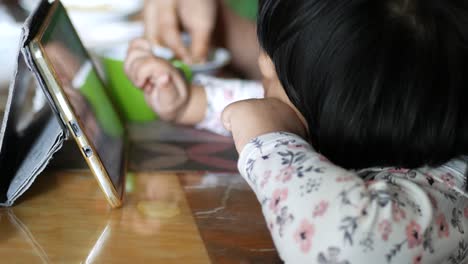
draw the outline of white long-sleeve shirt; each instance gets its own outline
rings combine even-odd
[[[468,196],[466,191],[464,175],[468,159],[464,157],[457,158],[438,168],[426,167],[412,170],[392,168],[372,168],[359,171],[348,171],[333,164],[314,150],[312,146],[297,135],[283,132],[277,132],[254,138],[241,152],[237,168],[256,194],[261,205],[264,216],[279,254],[286,263],[318,263],[322,264],[369,263],[420,263],[449,264],[468,263]],[[209,107],[206,118],[198,127],[225,134],[219,119],[220,114],[227,104],[243,99],[263,97],[263,89],[259,83],[251,82],[217,80],[209,77],[203,77],[198,79],[207,92]]]

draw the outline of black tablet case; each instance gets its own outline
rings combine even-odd
[[[63,143],[68,137],[68,130],[60,119],[58,111],[52,101],[48,99],[43,108],[28,116],[34,116],[20,131],[19,126],[22,121],[24,111],[30,102],[26,100],[30,89],[36,89],[36,92],[43,92],[45,96],[49,96],[44,83],[34,63],[27,47],[31,39],[37,32],[51,5],[48,1],[42,1],[41,3],[25,22],[22,31],[21,42],[18,50],[17,67],[9,87],[8,97],[0,130],[0,167],[2,172],[0,176],[0,206],[12,206],[17,199],[30,187],[36,178],[46,167],[56,152],[62,147]]]

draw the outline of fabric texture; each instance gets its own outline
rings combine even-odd
[[[229,136],[230,132],[226,130],[221,122],[221,115],[224,109],[230,104],[234,102],[247,99],[262,98],[264,97],[264,92],[263,87],[260,82],[252,81],[246,81],[233,79],[231,80],[221,79],[205,75],[196,75],[193,80],[193,84],[202,86],[205,91],[207,98],[207,109],[205,115],[205,119],[200,123],[195,126],[199,129],[203,129],[211,131],[221,135]]]
[[[279,254],[286,263],[350,264],[355,263],[416,263],[453,264],[468,263],[468,196],[464,189],[467,157],[456,158],[441,167],[412,169],[390,168],[371,168],[359,171],[348,171],[333,164],[314,150],[310,144],[298,136],[290,133],[278,132],[256,137],[243,149],[238,162],[239,171],[255,193],[261,205],[264,216]],[[201,77],[197,80],[206,87],[209,108],[205,119],[198,127],[226,134],[221,128],[219,117],[224,107],[235,101],[262,96],[260,84],[233,80],[225,81],[209,77]]]

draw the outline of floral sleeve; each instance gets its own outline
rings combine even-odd
[[[205,89],[208,104],[204,120],[200,123],[196,125],[197,128],[204,129],[223,135],[230,135],[230,132],[224,128],[221,122],[221,115],[226,106],[234,102],[242,100],[258,98],[263,98],[264,94],[263,87],[260,82],[239,80],[229,80],[216,78],[204,75],[197,75],[194,79],[194,83],[201,86]]]
[[[239,163],[239,170],[256,194],[262,206],[263,213],[278,251],[285,263],[360,263],[465,263],[468,252],[468,199],[464,189],[463,174],[466,168],[466,161],[458,159],[438,168],[423,168],[415,170],[388,168],[379,168],[363,170],[358,172],[347,171],[333,164],[314,150],[310,145],[298,136],[287,133],[271,133],[252,140],[241,153]]]

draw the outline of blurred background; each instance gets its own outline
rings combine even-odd
[[[62,0],[76,29],[83,43],[90,53],[94,57],[103,76],[109,75],[101,65],[103,54],[108,54],[109,49],[126,45],[132,39],[143,36],[144,31],[141,12],[144,5],[144,0]],[[34,10],[41,0],[0,0],[0,112],[4,108],[9,84],[12,78],[15,67],[22,24],[28,14]],[[212,59],[205,65],[193,65],[192,71],[214,74],[229,63],[231,58],[229,53],[223,49],[214,49]],[[254,20],[256,15],[257,0],[225,0],[230,7],[242,17]],[[120,60],[123,60],[125,52],[120,55]]]

